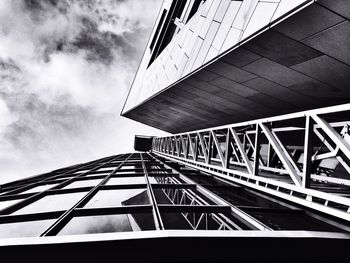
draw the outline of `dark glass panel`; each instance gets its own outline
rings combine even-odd
[[[271,212],[273,211],[267,212],[258,212],[260,211],[252,212],[247,212],[259,220],[263,223],[270,227],[274,230],[301,230],[316,231],[339,232],[343,232],[338,228],[334,227],[328,224],[317,219],[311,217],[299,211],[291,211],[277,212],[279,211]]]
[[[165,229],[184,229],[191,230],[193,229],[190,223],[189,222],[182,213],[161,213],[162,220],[164,225]]]

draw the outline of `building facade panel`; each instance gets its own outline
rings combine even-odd
[[[169,43],[154,61],[148,67],[141,67],[149,62],[149,58],[145,55],[123,111],[122,115],[161,129],[174,133],[260,118],[274,116],[276,111],[282,114],[345,103],[350,101],[348,88],[349,54],[350,38],[348,33],[350,22],[339,10],[344,1],[337,0],[331,3],[327,1],[258,1],[247,0],[239,1],[206,1],[199,7],[199,11],[210,5],[209,11],[205,11],[205,18],[200,11],[193,15],[192,19],[180,26]],[[158,108],[163,108],[162,114],[177,120],[170,125],[166,120],[153,120],[152,115]],[[207,115],[216,115],[215,120],[209,118],[199,121],[202,117],[199,113],[201,106],[197,104],[206,105]],[[175,115],[171,111],[165,112],[169,101],[173,102],[172,110],[184,113]],[[183,98],[195,95],[190,110]],[[165,63],[164,67],[157,68],[157,74],[154,69],[161,63]],[[154,76],[163,76],[156,79]]]

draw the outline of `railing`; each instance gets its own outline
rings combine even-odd
[[[350,222],[350,136],[350,104],[341,105],[263,119],[217,127],[153,139],[152,153],[178,162],[235,182],[325,213]]]

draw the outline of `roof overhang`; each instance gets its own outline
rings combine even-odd
[[[282,17],[278,23],[270,24],[254,34],[249,40],[245,40],[206,64],[123,114],[124,116],[154,127],[173,133],[177,133],[261,118],[350,102],[350,11],[350,7],[348,1],[338,1],[320,0],[297,12],[290,17]]]

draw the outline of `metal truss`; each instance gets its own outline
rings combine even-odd
[[[160,160],[155,158],[159,162],[165,167],[171,169],[174,174],[179,174],[179,178],[174,177],[170,178],[160,177],[157,181],[161,184],[159,185],[166,183],[167,187],[162,189],[162,190],[172,204],[181,207],[191,206],[204,207],[212,207],[209,201],[202,198],[205,197],[222,209],[226,209],[226,214],[230,213],[235,217],[243,224],[247,226],[251,229],[262,230],[271,230],[271,229],[256,219],[250,216],[228,202],[209,191],[186,176],[179,170],[172,168]],[[243,230],[242,227],[234,222],[223,213],[218,214],[208,213],[204,211],[199,213],[193,212],[194,213],[186,212],[181,214],[183,215],[191,226],[193,230],[212,230],[216,224],[217,230]],[[178,185],[178,187],[169,188],[168,185]],[[181,187],[185,185],[194,187]],[[202,197],[198,195],[202,193]]]
[[[164,137],[155,137],[153,141],[152,152],[157,156],[172,160],[234,182],[316,210],[350,222],[350,108],[350,104],[336,106],[307,111],[223,126]]]

